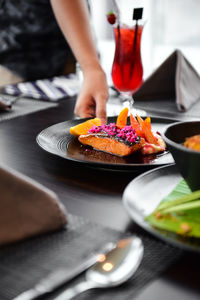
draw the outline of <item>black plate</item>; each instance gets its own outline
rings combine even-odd
[[[150,214],[154,210],[164,197],[168,195],[179,182],[182,178],[175,165],[171,165],[158,168],[154,170],[149,171],[137,177],[129,183],[124,192],[123,197],[123,202],[127,211],[135,223],[136,223],[144,229],[161,239],[181,248],[188,250],[192,250],[200,253],[200,239],[183,237],[174,233],[156,229],[152,227],[149,223],[145,221],[145,217]]]
[[[160,166],[168,164],[173,164],[174,161],[170,153],[167,151],[161,154],[156,155],[142,156],[141,154],[133,155],[129,156],[125,158],[119,157],[99,151],[93,150],[84,146],[79,143],[77,138],[71,135],[69,132],[70,127],[74,126],[80,123],[85,121],[87,119],[81,119],[79,120],[73,120],[60,123],[54,125],[43,130],[37,137],[37,141],[40,147],[48,152],[64,158],[69,160],[79,162],[91,167],[95,167],[114,170],[135,171],[143,171]],[[153,130],[158,131],[162,133],[166,125],[176,121],[170,119],[156,118],[152,118],[152,126]],[[109,123],[116,122],[116,117],[109,117],[108,120]]]

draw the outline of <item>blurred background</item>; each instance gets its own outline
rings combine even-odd
[[[180,49],[196,70],[200,74],[200,19],[199,15],[200,9],[200,0],[116,0],[117,3],[120,9],[122,22],[123,22],[129,25],[133,23],[132,18],[133,8],[142,7],[144,8],[142,22],[145,23],[142,39],[141,51],[144,70],[144,79],[150,75],[175,49]],[[107,22],[106,15],[110,10],[114,9],[113,0],[89,0],[89,2],[91,13],[91,20],[94,30],[94,34],[100,55],[102,65],[107,75],[109,83],[111,81],[110,75],[114,52],[114,38],[111,25]]]

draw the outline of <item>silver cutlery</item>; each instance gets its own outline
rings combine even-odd
[[[113,287],[121,284],[128,280],[135,272],[140,264],[143,256],[143,246],[142,242],[140,238],[134,236],[123,240],[119,241],[114,249],[109,252],[99,261],[96,264],[86,271],[85,277],[85,281],[79,283],[73,287],[66,290],[56,297],[54,300],[69,300],[73,298],[77,295],[89,289],[100,288],[104,288]]]
[[[98,253],[94,253],[91,255],[79,265],[75,267],[74,268],[74,269],[67,270],[66,268],[60,268],[51,273],[45,278],[43,279],[39,282],[32,288],[22,293],[13,299],[14,300],[33,300],[44,295],[48,294],[52,292],[60,286],[70,281],[85,271],[90,267],[96,263],[100,257],[110,251],[117,246],[116,245],[115,243],[107,243]]]
[[[16,96],[4,95],[1,94],[0,97],[0,111],[7,111],[11,110],[13,104],[17,101],[22,97],[22,95]]]

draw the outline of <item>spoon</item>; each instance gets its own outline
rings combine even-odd
[[[121,240],[118,242],[115,248],[105,255],[102,255],[97,263],[92,267],[86,271],[85,277],[85,281],[79,283],[73,287],[66,290],[59,295],[53,300],[69,300],[81,293],[87,290],[95,288],[100,288],[113,287],[121,284],[128,280],[136,271],[142,259],[143,255],[143,245],[141,239],[135,236],[129,238]]]

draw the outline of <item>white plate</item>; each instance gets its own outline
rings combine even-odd
[[[136,223],[144,229],[159,238],[176,246],[180,247],[184,249],[193,251],[200,252],[200,239],[194,238],[188,238],[169,232],[162,230],[157,229],[152,227],[149,223],[145,221],[145,217],[154,211],[154,210],[164,197],[168,195],[175,187],[179,183],[182,178],[175,165],[166,166],[157,168],[153,170],[146,172],[141,175],[137,177],[129,183],[124,192],[123,197],[123,202],[127,211],[135,223]]]

